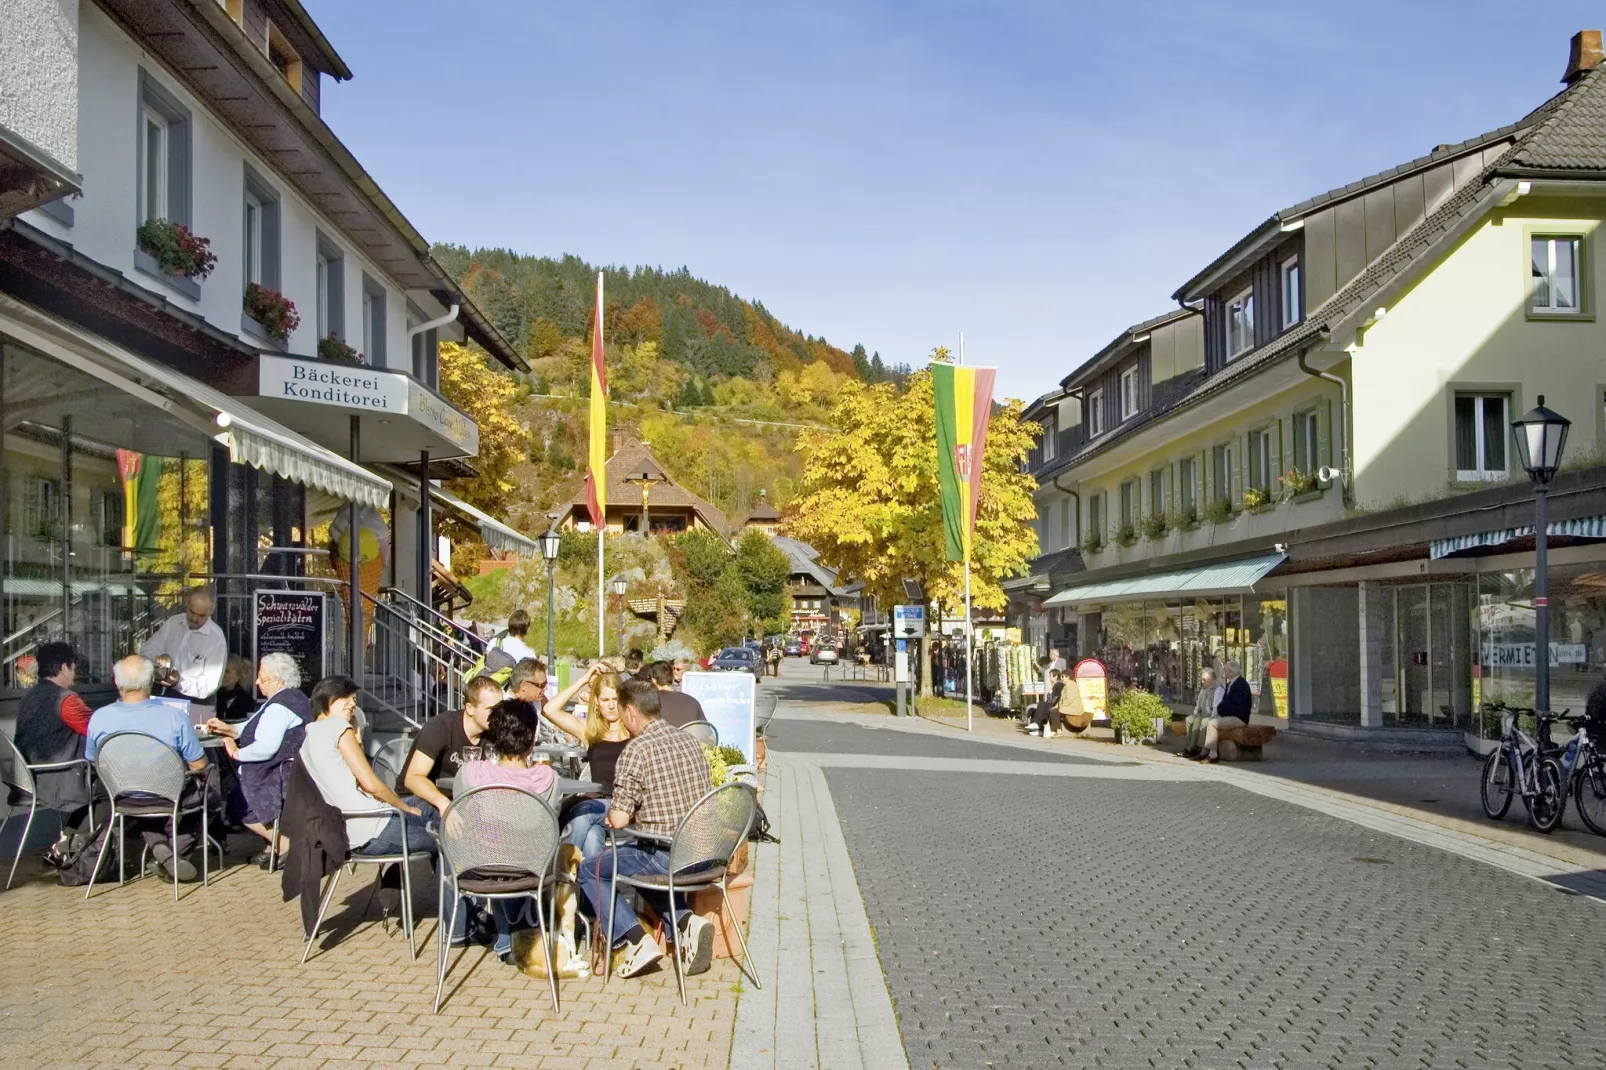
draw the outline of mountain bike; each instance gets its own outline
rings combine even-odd
[[[1579,815],[1585,825],[1595,834],[1606,836],[1606,725],[1585,717],[1569,719],[1578,729],[1557,760],[1564,792],[1570,787]]]
[[[1488,708],[1502,713],[1500,745],[1485,760],[1480,786],[1482,806],[1489,819],[1500,820],[1507,812],[1514,794],[1521,795],[1531,823],[1540,831],[1549,832],[1558,826],[1565,803],[1559,765],[1553,760],[1560,751],[1550,740],[1550,725],[1560,718],[1556,715],[1495,703]],[[1535,737],[1530,737],[1518,728],[1518,717],[1531,716],[1535,723]]]

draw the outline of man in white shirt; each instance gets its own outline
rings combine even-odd
[[[492,642],[491,646],[502,650],[509,654],[516,662],[525,659],[539,659],[540,655],[528,644],[525,638],[531,625],[531,619],[527,611],[521,608],[514,611],[508,618],[506,634]]]
[[[228,645],[223,631],[211,618],[215,606],[213,596],[205,588],[197,588],[185,595],[185,612],[167,618],[142,648],[140,653],[153,661],[163,656],[169,658],[177,679],[168,685],[191,701],[206,704],[214,702],[228,658]]]

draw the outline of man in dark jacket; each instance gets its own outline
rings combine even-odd
[[[15,745],[29,765],[56,764],[81,760],[91,711],[81,697],[71,690],[75,679],[77,656],[71,645],[65,642],[43,643],[38,652],[39,679],[18,704]],[[34,774],[38,807],[63,813],[63,835],[80,828],[88,814],[91,798],[90,782],[85,765]],[[58,842],[46,856],[46,863],[59,868],[63,862],[62,843]],[[26,801],[20,795],[12,804]]]
[[[1218,739],[1221,731],[1237,727],[1245,727],[1249,724],[1253,705],[1253,699],[1247,681],[1242,677],[1239,665],[1233,661],[1229,660],[1223,663],[1223,675],[1226,682],[1221,699],[1217,707],[1217,715],[1207,720],[1205,726],[1204,748],[1197,760],[1207,762],[1219,761]]]

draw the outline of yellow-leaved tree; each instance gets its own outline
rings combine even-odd
[[[454,343],[444,342],[439,345],[439,379],[441,394],[476,421],[479,431],[479,452],[472,460],[477,476],[449,481],[447,488],[468,502],[494,515],[502,516],[517,484],[510,478],[514,465],[529,458],[528,432],[511,413],[522,389],[510,376],[490,367],[480,351]],[[442,514],[442,531],[459,544],[478,544],[478,530],[448,514]],[[478,555],[471,553],[464,555],[477,561]]]
[[[952,609],[964,605],[964,564],[947,561],[937,471],[934,392],[930,372],[912,374],[903,390],[890,383],[844,385],[830,419],[835,430],[805,433],[799,444],[805,467],[798,495],[785,509],[785,532],[816,547],[824,563],[863,583],[884,607],[905,600],[901,580],[915,578],[924,585],[928,598]],[[1001,581],[1025,573],[1028,562],[1038,554],[1032,480],[1020,470],[1037,430],[1021,418],[1022,403],[1013,400],[995,407],[987,437],[972,561],[973,605],[1001,611],[1008,603]]]

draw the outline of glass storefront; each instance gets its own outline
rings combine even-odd
[[[1191,706],[1203,668],[1219,669],[1224,660],[1237,661],[1256,699],[1257,712],[1286,716],[1286,667],[1288,655],[1288,611],[1283,598],[1232,595],[1190,600],[1146,601],[1107,606],[1102,613],[1085,618],[1096,626],[1096,657],[1103,661],[1112,678],[1150,690],[1169,702]]]
[[[1470,724],[1473,701],[1472,631],[1468,624],[1473,585],[1466,580],[1383,587],[1382,716],[1384,727],[1459,728]]]

